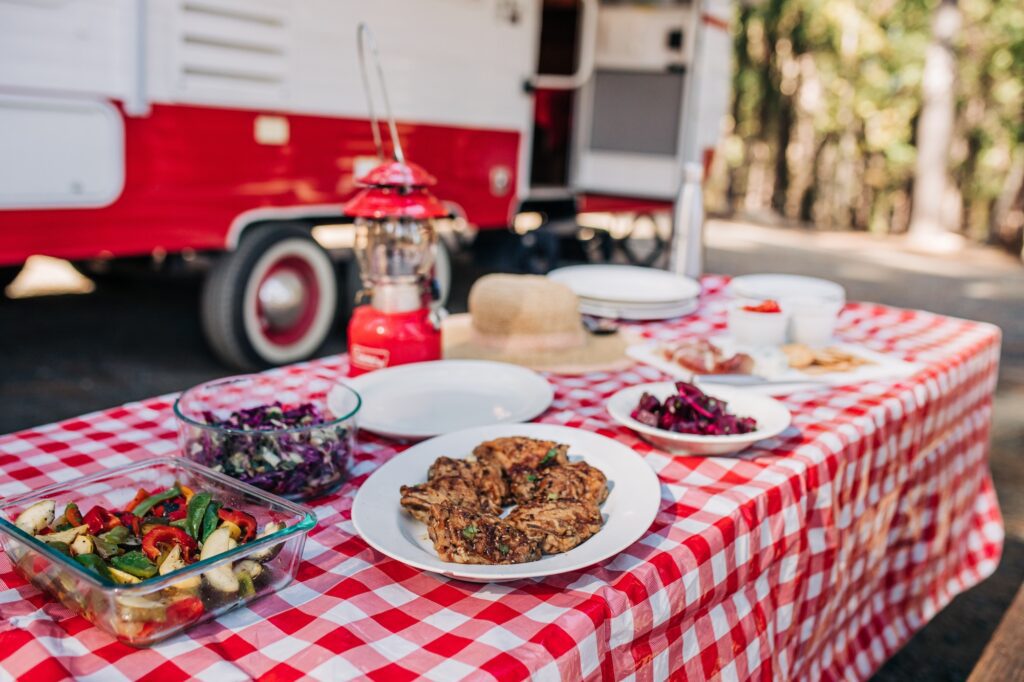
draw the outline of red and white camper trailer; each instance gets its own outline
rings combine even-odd
[[[341,295],[328,251],[342,243],[313,227],[339,224],[342,203],[355,191],[354,178],[376,162],[355,46],[356,26],[365,21],[375,32],[406,156],[428,167],[439,180],[436,190],[458,216],[479,230],[508,229],[524,203],[570,197],[581,210],[627,211],[670,204],[679,191],[683,162],[709,160],[727,104],[730,75],[729,5],[725,0],[680,2],[482,0],[0,0],[0,267],[8,274],[35,253],[68,259],[80,265],[138,257],[213,257],[202,302],[207,337],[220,356],[237,366],[289,362],[311,355],[325,338]],[[548,65],[562,69],[562,75],[537,75]]]

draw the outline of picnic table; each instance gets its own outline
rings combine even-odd
[[[408,446],[361,432],[353,477],[339,492],[312,505],[320,521],[309,537],[296,580],[288,587],[147,650],[124,646],[26,583],[0,554],[0,678],[197,679],[223,681],[251,678],[490,679],[866,679],[953,597],[991,574],[1000,558],[1003,530],[986,458],[999,354],[1000,330],[989,325],[873,304],[851,303],[841,316],[839,337],[925,366],[909,379],[798,392],[781,398],[795,415],[790,430],[735,457],[671,457],[610,420],[604,400],[623,386],[666,378],[649,366],[577,376],[547,376],[556,389],[554,404],[537,421],[588,429],[626,443],[645,458],[662,482],[660,513],[643,538],[616,557],[589,569],[537,580],[475,585],[422,572],[373,552],[353,530],[350,509],[357,488],[375,468]],[[178,449],[170,396],[164,396],[0,437],[0,497]],[[699,312],[691,317],[636,326],[648,338],[670,338],[687,333],[710,335],[725,328],[726,278],[709,277]],[[344,377],[348,359],[338,356],[271,371],[284,386],[314,374]]]

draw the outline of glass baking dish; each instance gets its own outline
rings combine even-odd
[[[284,587],[295,577],[308,531],[316,525],[316,517],[309,509],[265,492],[183,458],[167,457],[149,459],[54,485],[0,501],[0,543],[17,573],[120,641],[138,647],[150,645]],[[59,511],[69,502],[76,502],[82,511],[96,505],[119,510],[132,501],[139,488],[162,489],[181,483],[197,491],[206,491],[226,506],[253,514],[260,529],[273,520],[285,527],[263,538],[256,539],[208,559],[134,585],[117,585],[83,568],[76,561],[16,527],[13,522],[23,510],[39,500],[53,499]],[[216,567],[232,564],[263,551],[262,571],[254,582],[254,592],[246,596],[219,592],[202,575]]]

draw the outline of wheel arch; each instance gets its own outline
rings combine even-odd
[[[277,224],[291,224],[300,226],[311,230],[315,225],[333,221],[339,223],[347,223],[352,221],[343,213],[343,204],[318,204],[310,205],[275,207],[264,207],[247,210],[239,214],[233,219],[225,236],[224,247],[227,252],[236,250],[242,238],[256,228],[263,226]]]

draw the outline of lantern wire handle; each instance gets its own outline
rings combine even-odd
[[[404,154],[400,143],[395,120],[392,113],[383,71],[380,61],[376,40],[369,26],[364,22],[360,22],[357,29],[357,45],[361,74],[367,101],[374,141],[379,159],[384,159],[384,149],[379,120],[375,112],[371,87],[366,62],[366,50],[368,46],[375,65],[384,107],[384,113],[387,118],[393,149],[394,160],[404,164]]]

